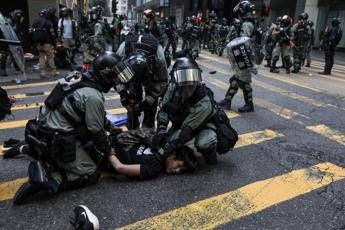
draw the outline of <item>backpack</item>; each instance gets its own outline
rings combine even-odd
[[[233,149],[238,140],[238,134],[236,130],[231,126],[230,121],[230,120],[225,112],[220,108],[219,108],[214,99],[214,97],[213,93],[210,89],[206,87],[206,93],[210,98],[212,102],[213,100],[213,105],[216,112],[215,113],[210,120],[215,124],[216,128],[215,133],[216,131],[217,137],[217,152],[220,154],[224,154],[228,152],[232,149]]]
[[[6,91],[0,87],[0,120],[3,120],[6,116],[7,115],[11,114],[11,108],[12,104],[11,101],[8,96]]]

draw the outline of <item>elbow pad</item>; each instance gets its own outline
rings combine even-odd
[[[99,151],[105,154],[109,154],[111,151],[111,146],[110,141],[104,130],[102,130],[97,133],[92,135],[92,140],[94,144],[98,151]]]

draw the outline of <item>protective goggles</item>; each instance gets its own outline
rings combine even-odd
[[[118,78],[122,83],[126,83],[130,81],[133,77],[135,73],[130,64],[126,61],[121,61],[123,62],[119,62],[115,67],[115,71],[117,74]]]
[[[201,72],[200,69],[196,69],[196,68],[194,69],[185,69],[173,70],[172,74],[173,80],[176,84],[181,86],[186,85],[191,85],[200,84],[202,80],[201,76]]]

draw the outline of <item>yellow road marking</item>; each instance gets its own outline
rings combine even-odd
[[[235,190],[199,201],[153,217],[125,226],[119,229],[212,229],[238,219],[261,211],[273,206],[297,197],[323,187],[340,180],[345,177],[345,169],[330,163],[322,163],[311,167],[292,171],[285,174],[249,184]]]
[[[23,84],[15,85],[5,86],[1,87],[6,90],[16,89],[20,89],[24,88],[40,86],[52,85],[57,83],[57,81],[49,81],[47,82],[43,82],[33,83]]]
[[[236,148],[246,147],[247,146],[261,143],[262,142],[268,141],[278,137],[282,137],[284,135],[271,130],[265,129],[267,130],[246,133],[241,135],[239,135],[239,140],[235,147]],[[5,182],[0,183],[0,201],[9,200],[7,199],[12,199],[15,193],[23,183],[27,182],[27,178],[22,178],[16,180]],[[102,177],[107,177],[112,176],[112,174],[106,173],[102,173]]]
[[[302,117],[307,118],[305,119],[310,119],[310,118],[304,115],[298,113],[291,110],[274,104],[264,100],[257,98],[255,100],[255,104],[259,105],[259,106],[264,108],[274,113],[279,116],[289,120],[293,118]],[[229,89],[228,88],[228,85],[221,81],[213,78],[208,78],[207,80],[212,84],[216,86],[225,90]],[[299,123],[303,123],[300,121],[299,121],[293,120]]]
[[[30,97],[45,96],[49,95],[52,92],[50,91],[45,91],[47,92],[34,93],[20,94],[8,95],[11,97],[17,99],[21,99]]]
[[[236,144],[235,148],[239,148],[251,145],[258,144],[262,142],[271,140],[278,137],[283,137],[284,135],[273,131],[268,129],[266,129],[262,131],[258,131],[247,133],[240,135],[239,134],[239,139],[237,143]]]
[[[2,130],[14,128],[24,127],[28,121],[28,119],[24,120],[20,120],[7,122],[0,122],[0,130]],[[128,111],[124,108],[116,108],[118,109],[113,109],[105,110],[111,114],[120,114],[125,113]]]
[[[3,154],[4,149],[3,151],[3,145],[0,145],[0,155],[1,157],[4,153]]]
[[[11,109],[12,111],[19,110],[29,109],[38,108],[43,105],[45,104],[42,102],[35,102],[37,103],[20,104],[14,104]],[[105,96],[105,100],[115,100],[120,99],[120,96],[119,95],[115,95],[113,96]]]
[[[312,126],[307,126],[306,128],[323,136],[339,143],[342,145],[345,145],[345,135],[339,132],[340,131],[333,130],[327,126],[322,124],[318,125]]]
[[[20,187],[23,184],[27,182],[28,182],[28,178],[19,178],[21,179],[12,180],[14,181],[0,183],[0,199],[1,201],[11,199],[13,198],[16,192]]]
[[[16,121],[4,122],[0,122],[0,130],[9,129],[13,128],[24,127],[28,121],[29,120],[18,120]]]

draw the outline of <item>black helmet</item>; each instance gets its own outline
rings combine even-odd
[[[228,24],[228,20],[226,18],[222,18],[222,25],[224,25],[224,26]]]
[[[281,23],[282,19],[282,17],[280,16],[278,17],[277,17],[275,21],[276,25],[279,25]]]
[[[39,16],[42,17],[47,17],[49,13],[49,10],[46,8],[44,8],[39,11]]]
[[[69,8],[65,7],[64,6],[61,10],[61,16],[64,17],[70,16],[70,14],[71,10]]]
[[[95,78],[97,83],[102,87],[102,91],[106,93],[115,85],[117,78],[117,74],[114,67],[121,61],[121,57],[110,51],[106,51],[106,52],[101,53],[93,62],[89,71],[94,77]]]
[[[240,2],[234,7],[233,12],[236,13],[237,13],[238,11],[239,15],[244,15],[249,13],[253,13],[255,11],[255,7],[254,4],[253,4],[249,1],[247,0],[245,0]]]
[[[341,21],[341,19],[336,17],[334,17],[334,19],[333,17],[331,21],[332,25],[332,26],[336,26],[340,25]]]
[[[22,10],[17,9],[15,10],[11,13],[11,17],[13,21],[18,22],[22,22],[24,18],[24,14]]]
[[[309,22],[307,22],[310,27],[313,27],[314,26],[314,22],[310,20],[307,21]]]
[[[307,13],[303,12],[304,13],[299,14],[298,19],[301,20],[306,20],[304,21],[308,20],[309,16]]]
[[[103,10],[101,6],[95,6],[91,8],[90,13],[90,19],[93,20],[97,20],[101,19],[102,15],[102,12]]]
[[[181,99],[183,103],[185,101],[193,95],[198,86],[202,85],[201,70],[196,62],[192,58],[184,57],[182,58],[177,59],[172,68],[171,73],[171,78],[174,85],[175,83],[177,90],[178,95]]]
[[[125,60],[118,63],[115,67],[115,71],[118,77],[119,81],[123,82],[121,83],[126,83],[132,80],[132,79],[137,82],[144,82],[146,79],[147,74],[149,70],[148,67],[148,62],[146,56],[140,53],[136,53],[132,55],[131,55],[126,59]]]

